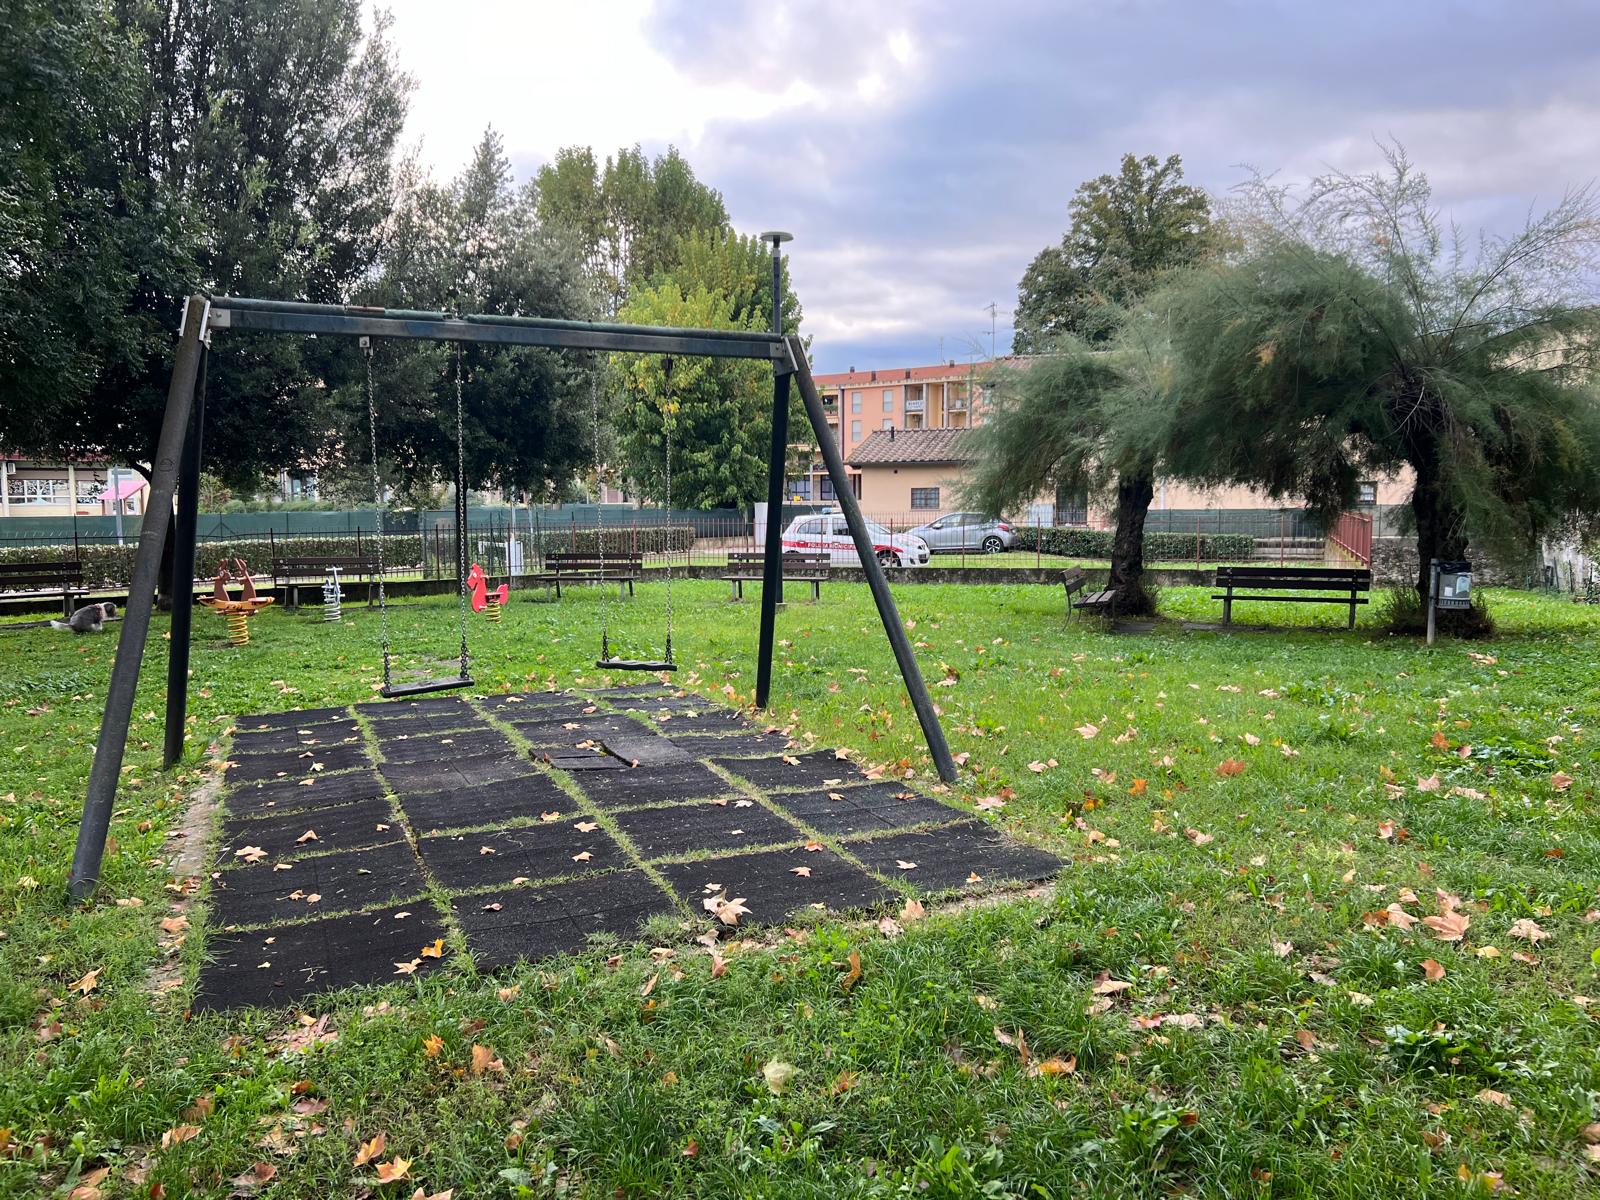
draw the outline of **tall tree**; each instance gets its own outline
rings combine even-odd
[[[1196,263],[1213,249],[1218,237],[1208,196],[1202,189],[1183,183],[1181,158],[1124,155],[1117,175],[1105,174],[1080,185],[1068,207],[1071,224],[1059,245],[1047,247],[1031,262],[1020,281],[1013,349],[1018,354],[1040,353],[1058,335],[1069,334],[1088,342],[1105,342],[1117,336],[1120,310],[1159,284],[1170,271]]]
[[[675,147],[651,160],[636,146],[622,149],[599,165],[588,147],[566,147],[538,172],[534,181],[540,219],[550,226],[567,229],[577,241],[610,313],[621,309],[635,287],[648,285],[660,271],[672,269],[680,240],[696,230],[725,230],[729,221],[720,193],[700,182]]]
[[[1587,188],[1574,192],[1512,237],[1466,239],[1439,217],[1426,178],[1394,146],[1380,172],[1324,175],[1299,194],[1258,179],[1245,187],[1240,226],[1248,247],[1236,265],[1200,274],[1175,300],[1174,323],[1187,378],[1180,421],[1186,473],[1205,479],[1257,484],[1276,497],[1300,497],[1327,516],[1352,503],[1358,479],[1406,467],[1412,474],[1419,599],[1426,599],[1430,558],[1464,559],[1472,546],[1510,556],[1536,549],[1540,536],[1563,522],[1600,519],[1600,399],[1593,370],[1600,365],[1600,314],[1595,295],[1600,260],[1600,206]],[[1258,436],[1253,462],[1217,450],[1218,441],[1242,425]]]
[[[764,496],[771,429],[771,370],[755,362],[687,359],[674,364],[669,397],[677,412],[673,432],[674,504],[694,508],[746,505]],[[757,239],[723,229],[692,231],[680,237],[670,254],[675,266],[657,273],[651,287],[638,292],[622,311],[621,319],[647,323],[765,331],[771,328],[772,276],[770,249]],[[612,382],[617,394],[611,404],[622,476],[653,499],[664,500],[665,448],[664,407],[669,388],[661,363],[613,356]],[[789,282],[786,260],[780,278],[782,330],[787,334],[798,333],[802,308]],[[797,391],[792,391],[789,424],[793,447],[809,442],[803,406]]]
[[[540,224],[529,191],[517,190],[498,135],[489,129],[480,141],[467,168],[448,185],[431,182],[408,170],[377,280],[359,294],[362,303],[393,307],[582,319],[594,316],[593,300],[577,249],[569,237]],[[561,495],[573,475],[592,464],[591,387],[602,367],[598,361],[552,351],[473,344],[461,347],[464,460],[468,487],[494,486],[515,494]],[[397,342],[374,346],[373,370],[380,454],[389,482],[410,494],[456,475],[456,352],[451,345]],[[364,370],[357,347],[339,346],[328,373],[346,381],[335,394],[345,416],[338,424],[355,435],[340,440],[330,455],[330,469],[352,475],[369,469]]]
[[[1110,340],[1096,343],[1064,336],[1051,341],[1048,353],[993,375],[995,403],[986,422],[974,431],[979,445],[978,463],[966,492],[966,503],[990,513],[1004,513],[1057,488],[1083,492],[1115,507],[1115,526],[1109,583],[1113,616],[1151,613],[1155,604],[1143,585],[1143,537],[1148,511],[1169,455],[1178,379],[1167,321],[1158,312],[1139,310],[1123,316]]]
[[[104,162],[103,182],[67,204],[63,245],[100,247],[98,278],[113,281],[124,314],[111,345],[99,347],[91,323],[114,289],[88,297],[83,319],[64,318],[62,341],[78,335],[96,352],[82,356],[59,399],[23,414],[0,416],[0,439],[13,449],[52,455],[101,454],[139,467],[150,460],[157,438],[182,296],[190,290],[343,301],[372,265],[391,201],[391,154],[402,125],[409,82],[396,70],[381,20],[372,36],[362,34],[360,0],[80,0],[32,8],[48,14],[48,33],[35,39],[86,61],[98,46],[130,73],[105,106],[65,107],[52,89],[24,88],[24,110],[10,119],[43,124],[38,107],[59,107],[58,122],[81,154],[62,156],[51,194],[66,194],[78,181],[76,162]],[[207,437],[208,463],[232,482],[246,483],[267,469],[311,456],[330,431],[312,349],[291,338],[219,339],[209,374],[214,403]],[[10,387],[12,367],[6,359],[0,383]],[[62,296],[75,295],[68,278]]]

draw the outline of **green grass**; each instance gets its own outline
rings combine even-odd
[[[988,819],[1073,861],[1054,888],[931,913],[896,937],[834,920],[750,933],[715,979],[698,919],[656,921],[650,940],[479,978],[458,951],[457,971],[327,997],[305,1015],[328,1018],[338,1040],[300,1053],[296,1012],[186,1015],[206,937],[202,894],[181,947],[157,926],[177,896],[166,866],[207,746],[237,713],[368,699],[378,678],[377,615],[354,603],[343,626],[268,610],[245,649],[222,646],[220,620],[197,613],[190,758],[176,775],[158,772],[165,625],[154,630],[99,900],[77,908],[63,903],[65,878],[114,641],[37,631],[0,634],[0,905],[0,1195],[65,1196],[103,1166],[102,1195],[228,1196],[256,1162],[275,1168],[262,1196],[409,1195],[454,1187],[456,1196],[1476,1196],[1568,1197],[1598,1192],[1583,1129],[1600,1118],[1600,1010],[1597,966],[1597,610],[1528,595],[1491,592],[1499,641],[1426,647],[1380,634],[1366,611],[1357,630],[1185,635],[1172,622],[1138,638],[1063,619],[1060,592],[1041,587],[919,585],[896,590],[920,657],[965,773],[954,798],[1003,797]],[[864,587],[838,586],[780,613],[774,712],[799,735],[933,777]],[[557,606],[519,596],[497,629],[474,620],[477,678],[489,690],[596,682],[599,594],[579,590]],[[757,606],[728,604],[724,584],[674,585],[679,682],[727,703],[749,699]],[[395,605],[403,668],[452,655],[453,600]],[[619,653],[658,652],[664,588],[610,608]],[[1441,912],[1436,889],[1458,897],[1471,926],[1458,944],[1374,920],[1391,903],[1420,918]],[[1239,604],[1236,620],[1338,625],[1336,607]],[[381,1133],[410,1176],[387,1186],[353,1162],[359,1142]],[[1208,588],[1163,590],[1168,615],[1216,619]],[[1072,1073],[1030,1073],[996,1028],[1041,1060],[1075,1063]],[[760,1069],[775,1060],[797,1068],[781,1096],[769,1092]],[[472,1046],[490,1047],[506,1071],[472,1075]],[[1527,917],[1551,936],[1535,946],[1509,932]],[[841,986],[851,953],[860,956],[860,982]],[[1132,985],[1097,998],[1098,977]],[[86,997],[69,987],[98,971]]]

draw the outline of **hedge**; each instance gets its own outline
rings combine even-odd
[[[636,527],[629,526],[607,527],[603,530],[605,554],[665,553],[670,540],[672,552],[680,554],[685,553],[694,545],[695,531],[687,525]],[[557,527],[540,531],[542,553],[595,553],[599,552],[601,531],[593,528],[563,529]]]
[[[1081,559],[1104,560],[1111,558],[1114,531],[1071,527],[1036,527],[1022,526],[1017,529],[1017,549]],[[1147,531],[1143,540],[1144,558],[1152,562],[1193,562],[1196,558],[1196,534]],[[1222,562],[1248,560],[1254,556],[1255,538],[1244,534],[1203,534],[1199,535],[1199,556],[1201,561]]]

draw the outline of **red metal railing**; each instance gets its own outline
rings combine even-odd
[[[1341,552],[1370,568],[1372,556],[1373,520],[1370,516],[1348,512],[1341,515],[1328,531],[1327,541],[1334,554]]]

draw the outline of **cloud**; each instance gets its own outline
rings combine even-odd
[[[1468,226],[1504,231],[1594,173],[1600,150],[1600,14],[1588,3],[1404,5],[1368,0],[1330,7],[1280,0],[1222,6],[1151,0],[1124,3],[993,0],[979,8],[936,0],[883,5],[844,0],[713,6],[691,0],[614,0],[605,4],[553,5],[484,0],[463,8],[426,0],[397,0],[393,35],[403,64],[419,81],[410,128],[437,171],[457,170],[486,122],[497,126],[522,177],[564,145],[590,144],[603,154],[636,142],[655,152],[677,143],[702,178],[722,191],[737,226],[749,232],[781,226],[797,233],[790,260],[820,369],[930,361],[988,341],[988,302],[999,304],[1001,350],[1018,280],[1033,254],[1062,235],[1069,195],[1080,181],[1114,169],[1122,152],[1183,154],[1189,179],[1220,193],[1242,178],[1245,162],[1288,179],[1378,165],[1377,139],[1399,139],[1434,183],[1440,205]]]

